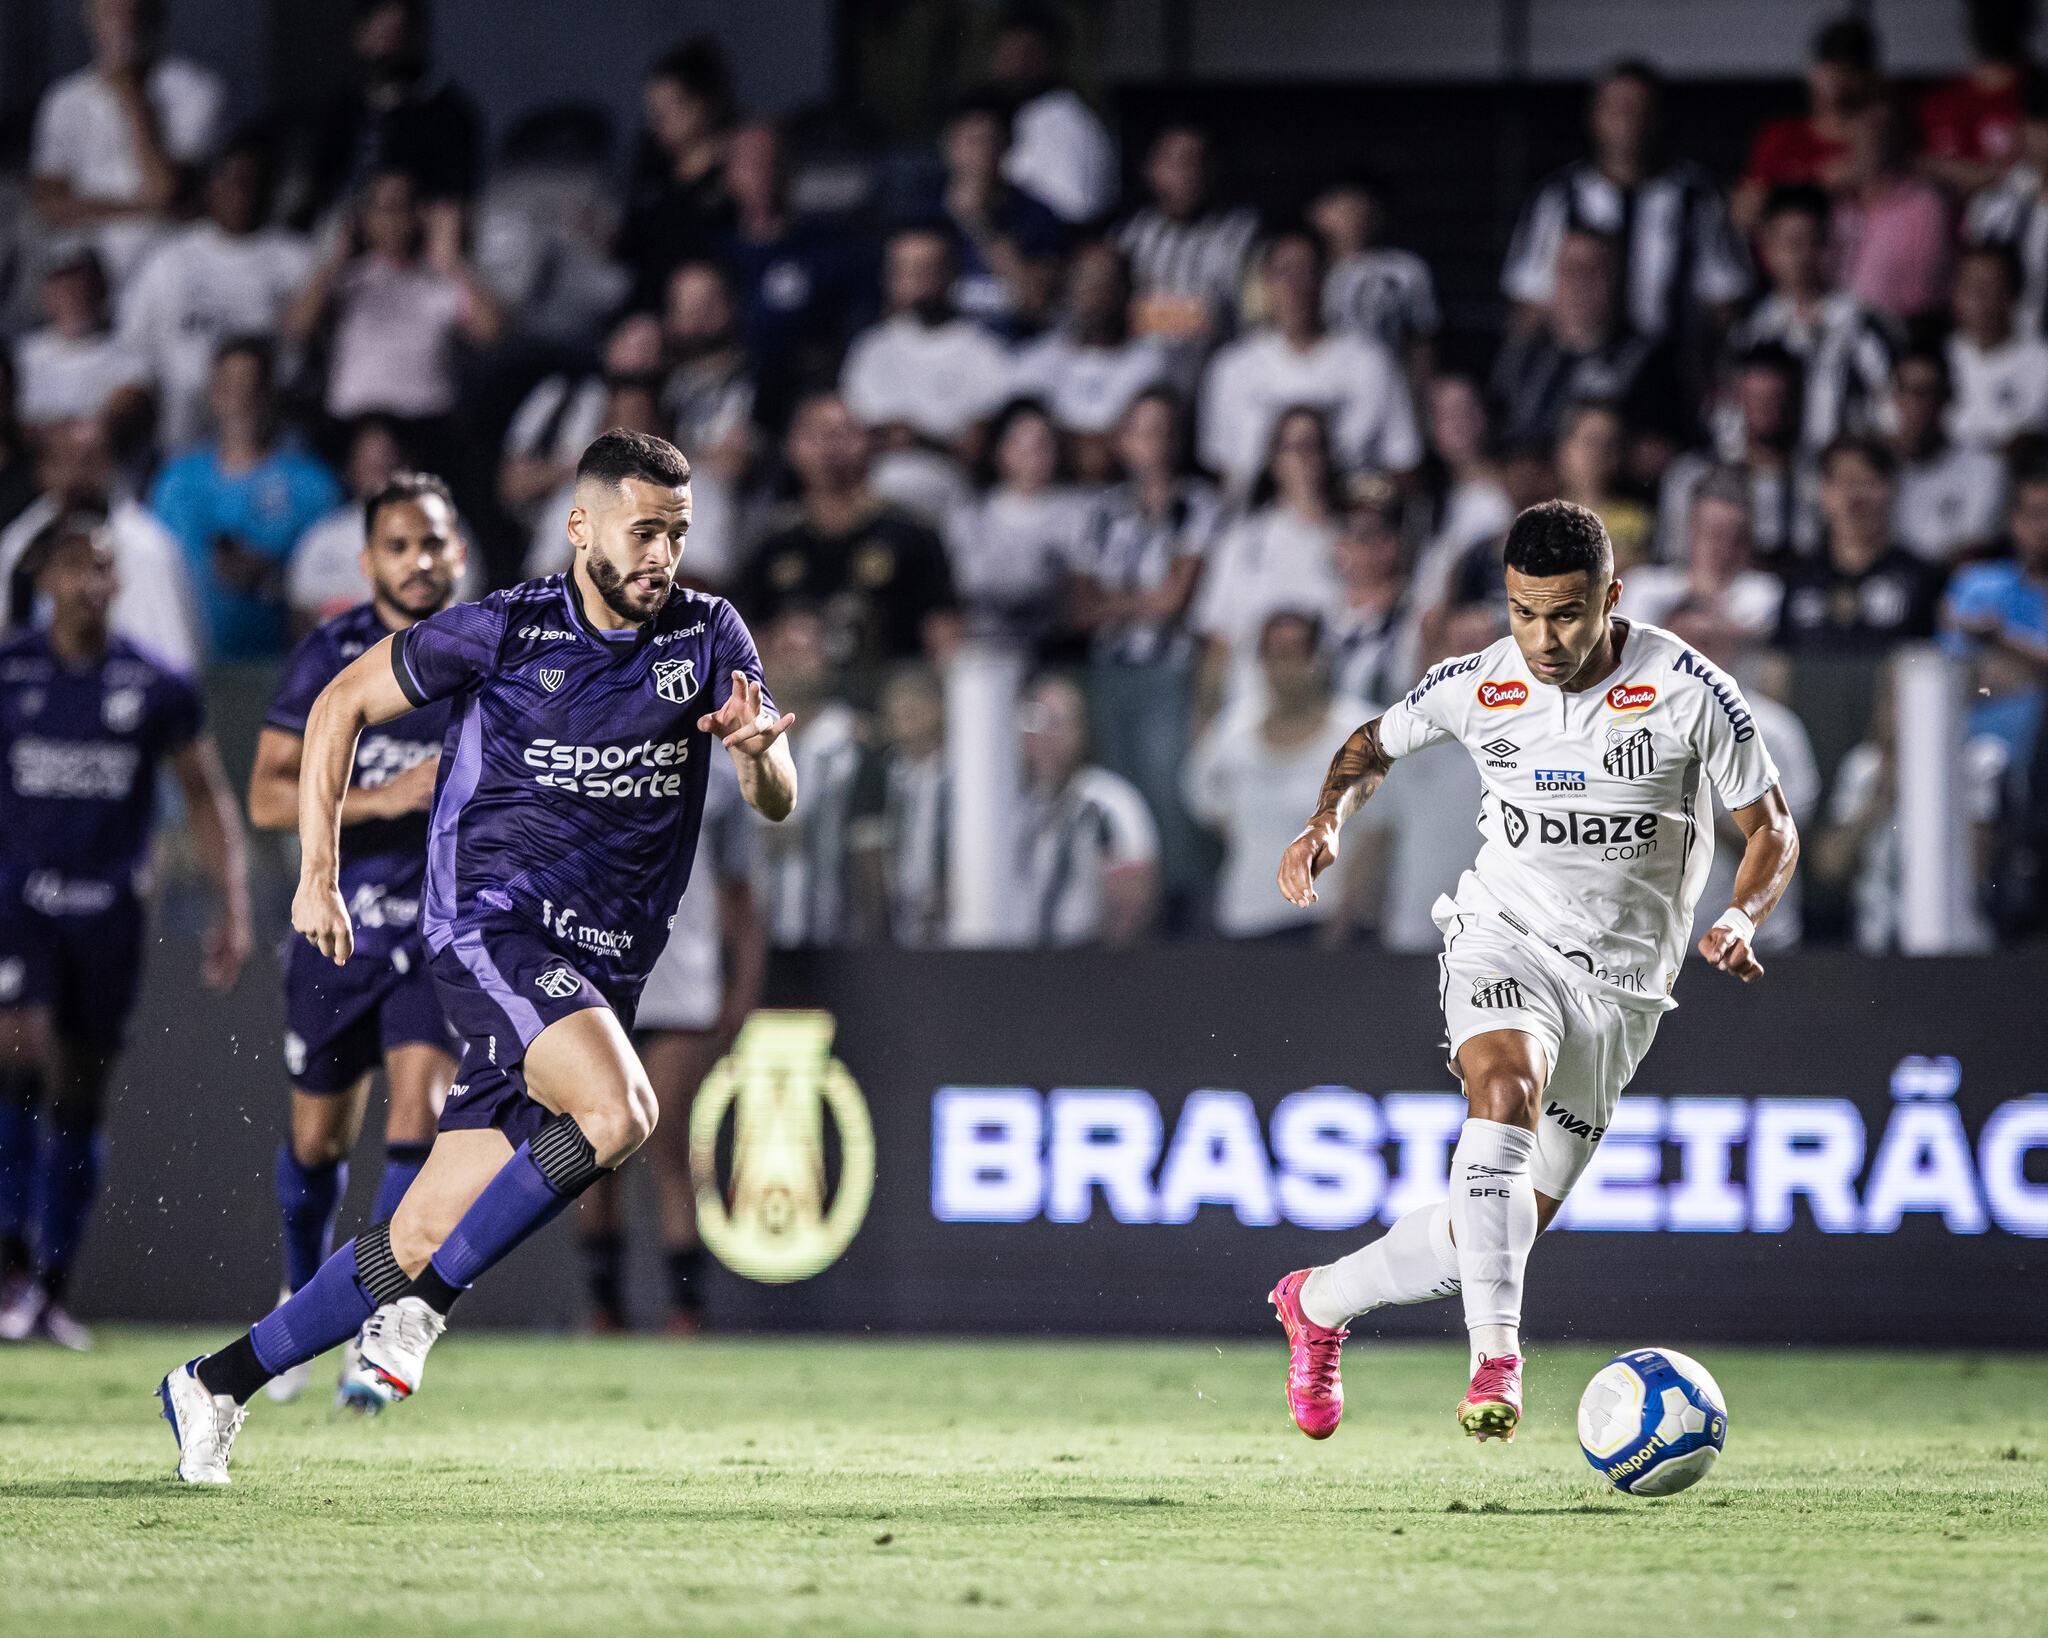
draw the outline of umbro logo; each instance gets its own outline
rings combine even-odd
[[[534,981],[537,988],[550,998],[557,1000],[566,999],[577,991],[580,986],[580,978],[567,966],[557,966],[539,975]]]
[[[557,691],[567,677],[564,668],[541,668],[538,674],[542,686],[549,692]]]
[[[1475,1007],[1485,1009],[1520,1009],[1524,1003],[1518,980],[1507,977],[1487,980],[1476,985],[1472,993],[1471,1004]]]
[[[1490,758],[1489,766],[1507,768],[1517,766],[1511,759],[1521,751],[1519,745],[1503,736],[1494,738],[1478,747]]]

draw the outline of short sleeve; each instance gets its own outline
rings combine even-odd
[[[1768,750],[1758,725],[1736,681],[1706,665],[1690,650],[1677,663],[1677,670],[1690,671],[1701,693],[1695,748],[1723,804],[1732,812],[1759,800],[1781,781],[1779,771]]]
[[[774,710],[774,702],[766,683],[755,643],[743,620],[730,602],[721,600],[714,618],[711,651],[714,674],[710,687],[713,700],[722,704],[732,673],[739,671],[761,685],[764,708]]]
[[[1449,661],[1425,676],[1414,689],[1383,712],[1378,720],[1380,744],[1386,756],[1396,760],[1458,736],[1451,715],[1451,698],[1443,682],[1461,662]]]
[[[396,635],[391,648],[393,671],[408,700],[416,707],[453,696],[478,682],[494,668],[505,625],[504,606],[494,598],[481,603],[453,605]]]
[[[323,636],[318,632],[311,634],[296,647],[288,659],[276,693],[264,719],[265,725],[303,736],[313,703],[335,673],[329,660],[328,646]]]
[[[198,739],[204,725],[204,709],[203,698],[195,681],[181,674],[164,672],[157,683],[159,698],[156,725],[156,738],[160,754],[174,755]]]

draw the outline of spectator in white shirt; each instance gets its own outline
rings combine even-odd
[[[1029,689],[1022,714],[1024,763],[1027,776],[1020,823],[1022,903],[1027,923],[1018,932],[1032,946],[1125,945],[1143,936],[1156,916],[1159,894],[1159,836],[1153,816],[1138,789],[1119,774],[1087,762],[1087,705],[1079,687],[1066,679],[1049,676]]]
[[[1415,381],[1427,378],[1431,344],[1441,323],[1432,276],[1426,263],[1414,253],[1379,244],[1383,212],[1376,185],[1359,176],[1345,176],[1324,187],[1310,204],[1309,217],[1323,238],[1328,262],[1323,288],[1324,320],[1332,331],[1357,333],[1379,342],[1407,365]]]
[[[1415,561],[1412,591],[1418,608],[1431,608],[1441,601],[1454,567],[1476,544],[1504,536],[1515,515],[1502,479],[1484,392],[1472,375],[1437,374],[1425,390],[1430,458],[1424,469],[1421,501],[1428,506],[1423,544]]]
[[[612,379],[658,376],[665,360],[662,320],[652,313],[634,312],[619,320],[606,339],[598,370],[585,373],[558,370],[539,381],[522,400],[507,429],[498,474],[498,499],[509,514],[529,530],[540,524],[539,506],[573,476],[581,452],[606,426],[602,418]]]
[[[1894,538],[1917,554],[1938,562],[1951,562],[1993,539],[2000,530],[2006,493],[2006,463],[1988,450],[1950,441],[1943,426],[1951,395],[1947,355],[1932,346],[1904,353],[1894,367],[1886,438],[1899,462],[1894,510]]]
[[[877,433],[881,449],[904,449],[920,440],[950,451],[1004,402],[1010,366],[998,342],[979,326],[955,315],[949,298],[955,270],[951,246],[943,231],[916,227],[895,233],[887,244],[885,268],[886,319],[857,336],[848,351],[841,380],[842,397],[857,419]]]
[[[327,255],[282,318],[282,331],[290,340],[307,341],[330,317],[333,323],[325,406],[339,421],[379,412],[419,426],[444,420],[457,407],[456,352],[459,341],[483,348],[498,340],[501,309],[462,256],[460,212],[447,206],[423,213],[411,175],[387,169],[372,176],[353,218],[342,224]]]
[[[159,441],[166,450],[182,450],[205,436],[206,395],[219,345],[232,337],[277,337],[282,313],[311,272],[312,250],[303,236],[266,224],[271,200],[269,145],[248,138],[229,145],[212,164],[205,184],[206,217],[165,237],[140,265],[120,299],[119,328],[125,343],[149,362],[159,408]]]
[[[161,52],[165,8],[160,0],[87,0],[83,8],[94,61],[48,88],[36,113],[31,160],[35,209],[56,230],[83,230],[101,253],[111,281],[118,287],[172,218],[184,170],[204,160],[214,143],[223,96],[222,84],[211,71]]]
[[[1062,77],[1067,43],[1065,23],[1049,9],[1023,4],[1011,6],[999,25],[990,60],[991,81],[1015,103],[1013,140],[1003,168],[1009,181],[1044,201],[1066,221],[1079,224],[1096,222],[1114,205],[1118,182],[1115,146],[1104,124]]]
[[[1043,405],[1025,398],[1008,404],[990,427],[987,453],[978,473],[980,493],[948,514],[944,534],[955,585],[967,610],[981,622],[1030,638],[1043,637],[1051,628],[1085,516],[1086,499],[1070,486],[1059,438]]]
[[[105,280],[97,253],[81,245],[46,272],[43,285],[43,306],[48,323],[20,338],[14,352],[21,422],[32,430],[82,418],[104,418],[110,426],[126,428],[139,422],[147,408],[148,362],[110,328]]]
[[[1228,705],[1258,699],[1257,642],[1268,616],[1278,609],[1324,610],[1339,596],[1332,551],[1338,532],[1337,480],[1325,420],[1317,409],[1297,408],[1283,412],[1273,430],[1266,467],[1249,499],[1250,511],[1227,529],[1215,547],[1202,582],[1191,624],[1204,640],[1196,713],[1203,720]]]
[[[1947,349],[1954,394],[1947,421],[1948,434],[1959,442],[1999,452],[2018,434],[2048,427],[2048,339],[2021,331],[2014,311],[2020,279],[2017,257],[2007,246],[1981,245],[1966,250],[1959,259],[1952,291],[1953,329]]]
[[[1305,228],[1280,232],[1266,247],[1261,268],[1270,321],[1219,350],[1208,367],[1201,392],[1200,447],[1204,460],[1241,495],[1258,477],[1277,417],[1292,406],[1311,405],[1326,413],[1337,463],[1347,469],[1364,466],[1402,474],[1419,464],[1421,447],[1407,384],[1393,356],[1380,343],[1355,334],[1333,334],[1324,329],[1322,299],[1323,261],[1320,241]]]
[[[17,585],[16,567],[39,533],[57,518],[76,511],[104,514],[121,582],[110,611],[113,629],[183,672],[197,672],[203,656],[200,617],[183,553],[176,539],[148,508],[123,491],[117,482],[105,428],[99,420],[81,419],[48,427],[42,440],[38,470],[43,492],[0,533],[0,585],[7,587],[7,610],[17,618],[26,614],[27,588]]]
[[[1624,575],[1619,613],[1629,618],[1668,628],[1686,641],[1736,658],[1769,641],[1777,625],[1784,587],[1777,577],[1753,567],[1750,480],[1739,468],[1723,467],[1712,470],[1693,488],[1687,513],[1685,550],[1680,562],[1641,565]]]
[[[1152,200],[1118,225],[1114,238],[1130,260],[1135,294],[1134,329],[1170,343],[1192,364],[1198,363],[1201,348],[1234,330],[1239,299],[1260,228],[1258,213],[1247,207],[1218,207],[1210,198],[1209,140],[1200,128],[1178,123],[1159,131],[1149,150],[1142,176]]]
[[[1777,560],[1818,549],[1820,534],[1817,474],[1799,446],[1801,365],[1780,343],[1763,341],[1737,356],[1732,369],[1729,412],[1716,429],[1715,447],[1689,451],[1674,458],[1665,469],[1659,495],[1658,554],[1664,561],[1683,564],[1687,547],[1688,514],[1694,489],[1718,466],[1739,468],[1749,484],[1752,542],[1760,559]]]
[[[1132,336],[1129,323],[1130,289],[1123,257],[1108,241],[1093,241],[1079,248],[1069,264],[1066,319],[1057,329],[1019,349],[1013,358],[1012,395],[1042,400],[1068,441],[1078,473],[1091,481],[1106,477],[1113,463],[1111,445],[1116,428],[1138,395],[1167,382],[1171,369],[1170,351],[1158,338]]]
[[[1185,793],[1192,814],[1218,834],[1225,848],[1213,915],[1217,929],[1232,939],[1301,933],[1339,914],[1344,883],[1328,882],[1305,913],[1287,904],[1274,884],[1278,861],[1315,802],[1333,755],[1373,708],[1334,696],[1316,617],[1298,610],[1278,610],[1262,621],[1256,645],[1266,698],[1258,711],[1228,715],[1211,724],[1192,749],[1185,774]]]

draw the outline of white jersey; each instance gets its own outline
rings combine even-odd
[[[1626,636],[1619,668],[1597,688],[1569,694],[1533,678],[1511,636],[1476,654],[1441,661],[1379,720],[1382,747],[1394,759],[1450,738],[1462,743],[1482,775],[1481,850],[1445,912],[1498,918],[1546,947],[1580,987],[1637,1008],[1666,1009],[1714,851],[1712,810],[1702,773],[1732,811],[1761,799],[1780,777],[1738,686],[1667,630],[1639,623],[1616,622]]]

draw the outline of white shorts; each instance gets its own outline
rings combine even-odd
[[[1445,922],[1445,952],[1439,957],[1447,1052],[1454,1075],[1459,1048],[1472,1036],[1507,1028],[1528,1033],[1540,1043],[1548,1069],[1537,1126],[1532,1178],[1538,1192],[1563,1200],[1589,1163],[1620,1096],[1654,1039],[1660,1011],[1625,1006],[1590,993],[1562,975],[1553,959],[1491,912],[1459,912]]]

